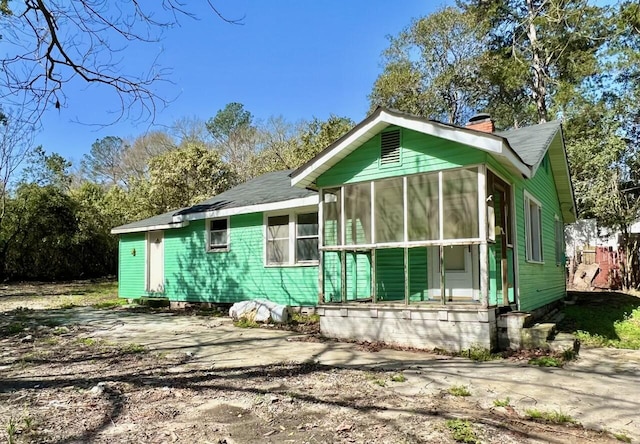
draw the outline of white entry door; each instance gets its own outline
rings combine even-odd
[[[444,253],[445,281],[445,295],[447,300],[477,300],[479,293],[477,278],[479,266],[478,259],[477,247],[465,245],[458,246],[444,246]],[[440,275],[439,247],[431,247],[428,254],[430,275],[429,276],[431,299],[441,299]]]
[[[147,272],[147,291],[152,292],[164,292],[164,235],[163,231],[152,231],[147,234],[148,269]]]

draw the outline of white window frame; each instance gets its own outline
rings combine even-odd
[[[524,190],[524,206],[525,228],[525,241],[526,261],[530,263],[544,264],[543,239],[543,207],[541,203],[528,192]],[[538,207],[539,213],[539,235],[538,239],[532,239],[532,224],[530,206],[533,204]],[[536,258],[532,257],[534,241],[538,241],[539,247],[540,257]]]
[[[314,238],[318,239],[318,245],[320,245],[320,215],[318,211],[318,206],[302,209],[298,208],[296,211],[280,212],[264,213],[263,219],[264,237],[264,251],[263,258],[264,266],[268,268],[281,267],[292,267],[317,266],[320,260],[298,261],[297,256],[297,239],[305,239]],[[277,216],[288,216],[289,223],[288,250],[288,261],[280,263],[269,263],[268,258],[268,245],[269,241],[268,234],[268,218]],[[310,213],[318,213],[318,231],[316,235],[307,235],[298,237],[297,230],[297,226],[298,216],[304,214]]]
[[[217,252],[228,252],[230,249],[230,222],[229,217],[223,217],[217,218],[206,219],[206,251],[214,253]],[[226,223],[226,244],[221,244],[212,246],[211,241],[211,222],[225,219]],[[214,230],[217,231],[223,231],[221,230]]]

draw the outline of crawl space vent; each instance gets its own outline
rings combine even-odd
[[[400,162],[400,130],[385,132],[381,134],[381,164],[391,164]]]

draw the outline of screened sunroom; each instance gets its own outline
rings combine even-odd
[[[321,189],[320,218],[322,224],[320,246],[320,268],[321,302],[328,303],[358,302],[408,304],[449,304],[506,305],[513,301],[513,247],[511,243],[510,186],[480,164],[434,172],[368,181]]]

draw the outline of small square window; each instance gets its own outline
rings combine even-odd
[[[209,220],[208,241],[208,251],[224,251],[228,250],[229,246],[228,223],[227,217],[222,219]]]

